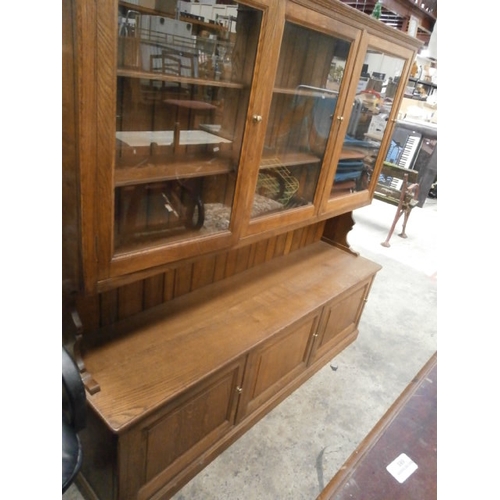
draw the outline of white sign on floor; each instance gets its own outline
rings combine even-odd
[[[400,483],[403,483],[419,466],[404,453],[402,453],[392,462],[386,467],[387,471]]]

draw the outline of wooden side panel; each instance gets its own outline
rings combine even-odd
[[[76,114],[76,79],[74,67],[74,41],[73,6],[71,2],[67,1],[62,3],[62,130],[62,181],[63,185],[62,194],[62,275],[63,283],[69,292],[82,288],[82,282],[79,245],[80,233],[77,202],[79,198],[78,181],[77,128],[75,112]]]
[[[225,270],[227,259],[227,252],[223,252],[225,253],[219,253],[216,257],[214,273],[213,281],[216,282],[225,278]]]
[[[79,313],[80,318],[85,330],[90,331],[96,330],[101,326],[100,321],[100,296],[96,294],[95,295],[85,296],[78,296],[76,307]]]
[[[122,287],[118,290],[118,319],[120,320],[137,313],[141,312],[143,309],[143,303],[144,281],[140,281],[135,283],[129,284]]]
[[[164,284],[164,279],[163,275],[158,275],[150,277],[144,280],[144,300],[143,298],[144,309],[147,309],[163,302]]]
[[[214,282],[214,274],[216,266],[216,257],[212,256],[203,258],[199,261],[195,262],[193,266],[192,289],[194,290]]]
[[[99,260],[99,267],[98,272],[99,278],[106,278],[109,273],[109,265],[113,251],[113,169],[109,167],[114,164],[114,148],[110,147],[116,140],[115,132],[116,120],[116,76],[115,72],[116,64],[116,7],[114,2],[96,2],[96,65],[88,75],[93,75],[97,102],[92,124],[96,131],[96,155],[91,161],[95,162],[96,174],[93,187],[97,202],[93,208],[93,215],[96,219],[100,228],[97,241],[92,243],[97,247],[97,256]]]
[[[163,274],[164,280],[164,287],[163,302],[166,302],[170,300],[174,297],[173,290],[174,290],[175,278],[175,270],[170,270]]]
[[[82,465],[81,473],[84,478],[83,486],[79,481],[77,476],[77,483],[83,491],[89,489],[99,498],[111,500],[116,498],[116,483],[115,481],[117,469],[117,439],[93,411],[88,411],[86,426],[79,434],[81,440],[85,455]]]
[[[192,270],[192,265],[188,265],[176,269],[175,278],[174,291],[173,295],[176,297],[189,293],[191,289],[191,283],[193,268]]]
[[[114,323],[118,320],[118,290],[112,290],[111,291],[100,294],[99,309],[100,314],[99,316],[101,325],[110,325]]]

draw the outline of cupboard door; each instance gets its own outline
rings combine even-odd
[[[341,134],[342,140],[336,160],[336,166],[333,177],[326,182],[327,189],[326,198],[330,209],[334,207],[336,199],[348,194],[373,191],[383,160],[395,162],[402,151],[402,145],[389,144],[389,139],[404,90],[404,84],[414,52],[373,36],[366,35],[361,46],[361,55],[354,71],[353,83],[356,87],[348,93],[353,96],[347,103],[341,117],[346,123],[345,133]]]
[[[339,300],[337,299],[324,307],[320,325],[318,329],[318,333],[314,338],[309,364],[313,363],[324,356],[333,355],[336,348],[352,334],[357,335],[357,329],[359,320],[368,294],[372,279],[371,279],[355,289],[348,292],[347,295]]]
[[[349,54],[355,52],[359,32],[353,28],[345,26],[317,13],[312,13],[294,4],[285,22],[263,148],[253,198],[249,232],[253,233],[290,222],[299,221],[312,216],[315,212],[318,203],[323,169],[329,170],[329,164],[325,160],[332,131],[333,118],[343,106],[342,90],[349,82],[349,75],[345,70]],[[301,20],[308,19],[308,26],[302,25]],[[333,33],[332,26],[337,30]]]
[[[318,326],[320,313],[316,312],[305,317],[268,341],[262,346],[256,349],[249,355],[237,418],[238,422],[273,398],[278,397],[295,378],[306,369],[310,341]]]
[[[172,479],[230,430],[234,425],[239,393],[237,389],[241,384],[245,360],[243,359],[232,364],[198,385],[170,404],[160,413],[150,419],[136,434],[137,438],[125,438],[123,443],[131,443],[130,449],[123,448],[124,457],[129,454],[143,456],[144,463],[140,468],[143,472],[143,476],[136,488],[142,485],[138,498],[149,498],[152,494],[168,484]],[[140,476],[135,463],[135,470],[122,471],[124,481],[137,481]],[[128,490],[134,489],[129,485]],[[140,444],[136,441],[140,439]]]
[[[225,1],[217,0],[208,13],[213,19],[190,13],[156,11],[139,1],[137,6],[118,1],[117,23],[112,30],[106,25],[117,46],[113,57],[115,72],[108,66],[102,77],[114,83],[101,92],[99,114],[113,114],[115,120],[102,123],[101,149],[113,147],[112,155],[98,155],[102,164],[102,190],[108,184],[112,192],[100,201],[110,200],[111,208],[102,207],[101,228],[110,233],[101,239],[100,257],[108,256],[109,269],[101,273],[101,278],[115,276],[229,246],[236,237],[230,230],[235,189],[262,18],[262,11],[239,3],[228,7]],[[110,38],[101,33],[101,46]]]

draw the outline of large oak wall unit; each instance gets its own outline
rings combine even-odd
[[[247,0],[229,6],[215,1],[212,10],[184,12],[179,19],[169,2],[141,0],[133,4],[115,0],[63,0],[63,343],[70,348],[79,366],[88,392],[89,423],[82,435],[86,455],[79,484],[86,497],[107,500],[168,498],[224,449],[357,337],[359,320],[379,266],[352,251],[346,238],[353,225],[352,211],[371,202],[418,41],[334,0]],[[209,17],[223,8],[227,15]]]

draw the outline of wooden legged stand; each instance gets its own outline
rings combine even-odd
[[[392,236],[396,225],[401,216],[404,214],[402,232],[398,235],[403,238],[407,238],[406,232],[406,226],[411,212],[418,202],[418,198],[419,184],[414,184],[408,185],[408,174],[405,174],[403,178],[403,184],[401,190],[401,194],[394,219],[387,237],[385,241],[381,245],[385,247],[390,247],[389,241]]]
[[[404,199],[407,186],[408,179],[408,175],[405,173],[403,180],[403,185],[401,190],[401,194],[397,208],[395,217],[392,224],[389,232],[385,241],[381,245],[385,247],[391,247],[389,242],[398,221],[405,210],[403,206]],[[409,211],[405,215],[403,230],[402,234],[405,234],[406,238],[405,229],[407,221],[409,216]]]

